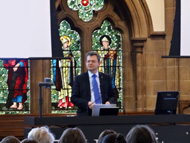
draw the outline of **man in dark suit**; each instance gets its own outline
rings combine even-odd
[[[99,72],[98,69],[101,63],[99,54],[93,51],[91,51],[86,54],[86,66],[88,70],[89,71],[85,73],[75,77],[75,81],[72,89],[72,93],[71,102],[75,104],[74,105],[78,106],[77,115],[78,116],[86,116],[91,115],[92,109],[95,104],[108,104],[115,103],[115,96],[112,87],[111,82],[111,78],[109,75]],[[95,79],[97,83],[97,90],[95,90],[94,83],[94,76],[95,74]],[[97,96],[96,94],[98,94],[98,98]]]

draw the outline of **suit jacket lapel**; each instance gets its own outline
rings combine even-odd
[[[86,88],[87,92],[87,96],[89,97],[89,102],[91,100],[91,96],[90,85],[88,72],[86,72],[84,80],[85,84],[86,82],[86,87],[83,88]]]
[[[99,71],[99,75],[100,85],[101,95],[104,95],[104,89],[103,91],[104,87],[104,82],[103,84],[104,80],[104,77],[102,73],[100,72]]]

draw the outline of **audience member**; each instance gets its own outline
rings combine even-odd
[[[137,125],[133,127],[129,132],[126,137],[126,139],[127,143],[158,143],[156,139],[155,133],[149,126],[145,125]]]
[[[125,137],[121,134],[117,133],[119,134],[111,133],[113,134],[109,134],[104,137],[103,138],[100,143],[126,143]]]
[[[3,138],[1,142],[2,143],[20,143],[20,140],[17,138],[13,136],[8,136],[4,138]]]
[[[22,139],[21,143],[40,143],[38,141],[31,139],[27,139],[27,138],[23,140]]]
[[[78,128],[77,127],[75,128],[69,128],[65,130],[60,138],[59,143],[87,143],[86,137],[85,136],[82,131]]]
[[[36,127],[38,128],[33,128],[28,134],[28,139],[35,140],[39,142],[40,143],[53,143],[55,139],[54,135],[50,132],[48,127]]]
[[[113,130],[112,130],[106,129],[108,130],[105,130],[100,134],[98,139],[98,143],[100,143],[103,138],[104,137],[109,134],[115,133],[115,134],[117,133]]]

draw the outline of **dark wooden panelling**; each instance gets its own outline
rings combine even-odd
[[[24,128],[28,127],[28,126],[24,124],[24,117],[31,116],[40,116],[37,114],[27,114],[25,115],[0,115],[0,139],[1,141],[4,137],[9,136],[11,135],[16,137],[20,139],[20,140],[24,139]],[[65,116],[67,115],[61,114],[46,114],[42,116],[49,117],[59,116],[60,117]]]

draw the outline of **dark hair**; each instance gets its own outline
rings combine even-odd
[[[104,137],[100,143],[126,143],[125,137],[121,134],[117,133],[119,134],[111,133],[113,134],[109,134]]]
[[[65,130],[60,138],[59,143],[87,143],[85,135],[83,133],[80,129],[76,127],[77,128],[69,128]]]
[[[8,136],[4,138],[3,138],[1,142],[2,143],[20,143],[20,140],[17,138],[13,136]]]
[[[133,127],[129,132],[126,137],[126,139],[127,143],[157,143],[157,142],[156,138],[155,133],[149,126],[145,125],[137,125]]]
[[[103,35],[103,37],[102,35],[100,39],[100,43],[103,47],[102,40],[105,36],[108,40],[109,42],[109,46],[111,43],[111,38],[107,35]]]
[[[97,52],[93,51],[91,51],[87,53],[86,56],[86,60],[88,56],[97,56],[98,62],[100,62],[100,56]]]
[[[38,141],[31,139],[26,139],[28,138],[24,139],[20,142],[23,143],[40,143]]]
[[[105,130],[102,132],[101,133],[99,136],[98,141],[98,143],[100,143],[103,138],[104,137],[109,134],[111,134],[115,133],[115,134],[117,133],[113,130],[106,129],[108,130]]]

